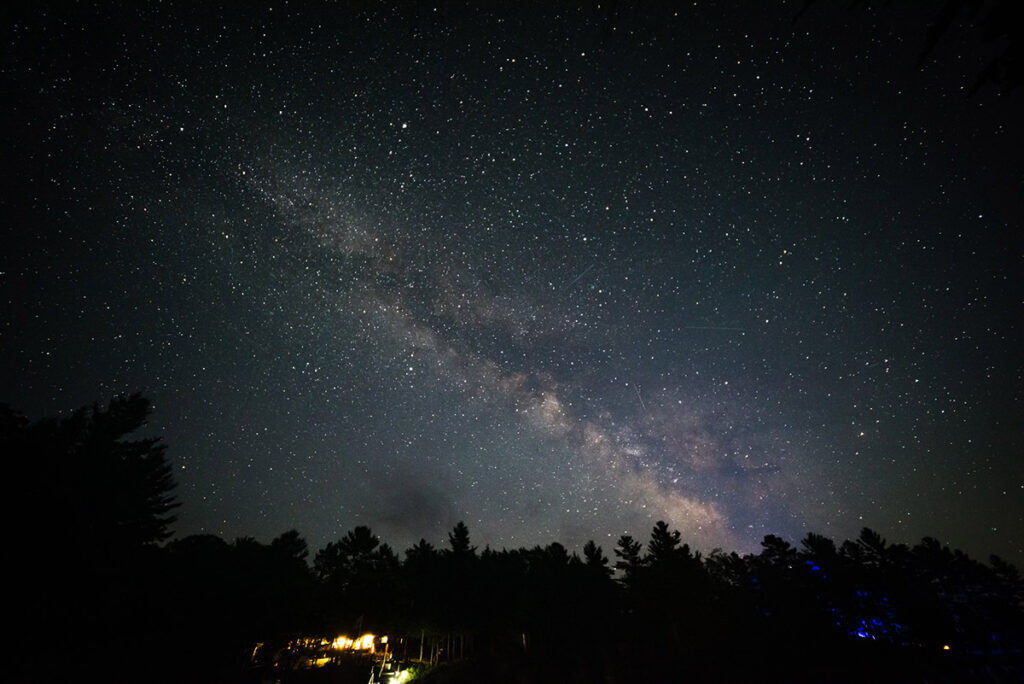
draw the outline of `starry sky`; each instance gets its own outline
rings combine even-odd
[[[179,536],[200,532],[265,541],[294,526],[314,550],[364,524],[400,551],[423,536],[440,547],[454,523],[465,519],[475,544],[510,548],[558,541],[573,549],[592,537],[609,552],[623,532],[645,540],[655,520],[665,519],[695,548],[753,551],[768,532],[796,542],[811,530],[842,541],[868,525],[893,542],[915,542],[927,534],[985,560],[990,552],[1024,563],[1024,279],[1021,91],[969,90],[1000,45],[959,18],[917,66],[936,8],[910,2],[864,8],[800,2],[432,3],[410,2],[189,6],[181,3],[47,4],[9,11],[2,43],[3,127],[0,275],[0,397],[34,419],[142,389],[156,406],[148,430],[164,438],[178,484]]]

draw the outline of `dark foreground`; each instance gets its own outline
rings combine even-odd
[[[946,653],[937,656],[858,646],[841,653],[820,654],[792,652],[784,657],[752,652],[690,658],[674,658],[669,654],[657,661],[612,658],[585,662],[572,659],[532,659],[521,654],[501,656],[481,656],[421,669],[413,681],[426,684],[602,684],[699,681],[722,682],[862,683],[867,682],[949,684],[965,682],[1007,683],[1024,681],[1024,661],[1019,654],[999,655],[958,655]],[[367,679],[365,667],[331,667],[289,672],[249,671],[241,680],[250,683],[278,682],[286,684],[365,684]]]

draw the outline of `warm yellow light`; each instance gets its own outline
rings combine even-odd
[[[382,644],[387,644],[388,642],[388,637],[386,636],[382,636],[380,641],[381,641]]]
[[[345,650],[349,649],[356,650],[365,650],[374,651],[375,639],[375,635],[367,633],[355,640],[343,635],[336,637],[331,644],[332,648],[338,650]]]
[[[950,646],[948,645],[944,645],[943,648],[944,651],[948,651],[950,650]]]

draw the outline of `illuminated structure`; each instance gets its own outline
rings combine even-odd
[[[357,639],[352,639],[343,635],[336,637],[329,647],[335,650],[349,650],[363,652],[371,654],[376,653],[376,639],[375,635],[367,633]],[[381,644],[387,644],[387,636],[381,638]]]
[[[319,637],[304,637],[292,640],[287,646],[273,656],[271,661],[274,667],[289,670],[319,668],[349,658],[369,658],[377,664],[373,667],[380,667],[374,680],[386,681],[396,681],[400,671],[394,669],[389,660],[388,637],[367,633],[354,639],[346,635],[339,635],[332,640]],[[253,662],[265,661],[264,644],[260,643],[255,648],[252,658]]]

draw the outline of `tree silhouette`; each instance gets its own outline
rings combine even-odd
[[[585,566],[592,572],[596,574],[600,577],[608,578],[612,576],[613,571],[609,564],[609,558],[605,556],[601,547],[596,545],[595,540],[588,540],[583,549]]]
[[[681,536],[678,530],[669,530],[667,523],[663,521],[658,521],[653,528],[648,546],[648,562],[652,565],[674,562],[676,553],[681,543]]]
[[[448,535],[450,547],[448,553],[456,557],[463,557],[473,555],[476,551],[475,547],[471,547],[469,532],[468,528],[463,521],[459,521]]]
[[[419,566],[428,564],[436,559],[438,555],[436,550],[432,544],[421,538],[417,543],[405,551],[405,562],[407,566]]]
[[[37,537],[72,539],[79,549],[101,563],[168,539],[176,518],[170,513],[177,505],[172,494],[175,484],[159,438],[126,439],[144,426],[151,410],[149,400],[137,393],[115,397],[105,409],[98,404],[79,409],[62,418],[48,418],[32,424],[11,409],[5,408],[0,444],[12,463],[34,509],[30,519],[43,527],[37,531]]]
[[[270,545],[272,550],[281,557],[290,559],[296,562],[301,562],[304,566],[309,553],[308,546],[306,542],[301,536],[298,530],[292,529],[284,533],[273,539]]]
[[[437,632],[443,609],[443,603],[438,593],[438,588],[442,580],[441,555],[432,544],[421,538],[417,543],[405,551],[405,557],[400,570],[400,580],[401,602],[405,627],[411,633],[418,633],[422,638],[428,630],[431,634]]]
[[[640,553],[642,548],[641,542],[634,540],[631,535],[624,534],[618,539],[614,554],[618,559],[615,564],[615,569],[623,573],[620,579],[625,586],[629,586],[634,582],[639,571],[643,564],[643,560]]]
[[[393,604],[389,599],[394,598],[389,590],[394,584],[399,564],[397,556],[387,544],[382,544],[367,526],[357,526],[336,542],[331,542],[317,553],[314,560],[314,568],[324,587],[324,608],[327,612],[324,618],[339,630],[361,630],[367,619],[386,620]]]
[[[16,564],[17,601],[25,612],[19,628],[27,634],[54,633],[86,635],[69,646],[69,660],[92,657],[91,645],[102,640],[136,642],[141,634],[154,628],[164,605],[158,567],[158,544],[170,537],[176,504],[172,494],[175,485],[163,446],[156,437],[131,439],[131,435],[144,427],[152,407],[142,394],[116,396],[104,407],[97,403],[63,415],[32,422],[8,406],[0,407],[0,449],[10,466],[8,481],[22,493],[18,511],[24,523],[14,533],[20,551],[32,562]]]
[[[445,615],[441,625],[452,638],[457,638],[458,647],[453,642],[448,648],[449,655],[466,654],[466,638],[470,635],[470,649],[472,649],[472,635],[479,623],[476,605],[481,599],[481,587],[478,569],[479,558],[476,554],[476,548],[471,545],[469,529],[464,522],[459,521],[448,535],[450,548],[446,550],[443,556],[444,580],[439,588],[445,602]]]
[[[834,565],[837,556],[837,552],[834,540],[815,533],[809,532],[801,542],[804,558],[825,565]]]
[[[379,540],[367,526],[357,526],[336,542],[329,543],[316,554],[314,565],[316,571],[321,579],[334,584],[345,585],[362,577],[381,572],[393,566],[396,559],[390,548]]]

